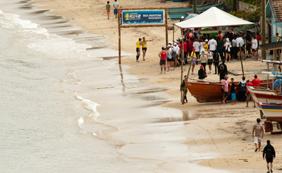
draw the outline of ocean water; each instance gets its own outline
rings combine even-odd
[[[172,109],[158,106],[162,103],[170,101],[168,96],[162,92],[165,88],[148,84],[145,80],[140,79],[127,73],[127,67],[118,65],[116,59],[104,60],[106,56],[110,59],[116,55],[116,51],[103,46],[103,40],[101,36],[91,35],[92,39],[98,41],[93,44],[100,48],[95,48],[84,40],[89,40],[90,36],[86,33],[82,33],[80,37],[62,36],[64,32],[69,32],[72,28],[67,28],[58,30],[45,28],[42,23],[46,23],[44,15],[34,16],[30,13],[26,14],[18,9],[16,1],[3,1],[4,6],[0,9],[0,79],[1,83],[0,88],[0,172],[9,173],[38,173],[59,173],[63,172],[74,173],[82,172],[87,173],[108,173],[125,172],[148,173],[155,172],[159,173],[174,172],[225,172],[199,166],[194,163],[196,160],[217,157],[216,153],[194,152],[183,142],[193,138],[187,131],[184,122],[158,123],[158,120],[166,118],[182,118],[182,112]]]

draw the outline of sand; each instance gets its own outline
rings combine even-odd
[[[176,69],[169,72],[165,75],[160,75],[157,55],[161,46],[163,46],[165,41],[163,28],[135,28],[133,29],[122,29],[122,50],[130,53],[133,55],[123,58],[122,62],[129,67],[129,72],[139,78],[164,89],[169,98],[169,102],[163,105],[164,107],[177,108],[183,115],[157,120],[164,125],[185,124],[185,131],[173,130],[171,136],[182,139],[182,145],[171,146],[164,143],[164,147],[171,147],[170,150],[175,150],[175,156],[166,155],[165,158],[175,161],[168,166],[168,170],[175,166],[174,172],[186,172],[182,169],[188,169],[177,164],[177,160],[187,156],[194,163],[216,169],[221,169],[233,172],[265,172],[265,165],[260,152],[255,153],[251,135],[251,128],[259,114],[257,110],[251,107],[246,108],[244,103],[240,103],[224,105],[220,104],[199,104],[189,95],[189,103],[185,105],[179,104],[179,94],[180,70]],[[80,26],[83,30],[103,36],[107,40],[106,45],[111,48],[117,48],[117,22],[112,15],[110,20],[106,19],[104,7],[106,1],[98,0],[55,0],[51,1],[43,0],[32,0],[38,8],[48,9],[52,9],[52,13],[63,16],[76,26]],[[145,36],[153,41],[149,42],[149,46],[147,58],[145,62],[135,63],[135,43],[138,37]],[[155,7],[176,5],[176,3],[171,3],[161,4],[157,1],[142,0],[121,0],[121,6],[124,7],[156,6]],[[158,153],[151,150],[162,152],[153,146],[148,145],[148,149],[140,147],[139,151],[129,150],[136,144],[132,143],[133,146],[128,146],[122,149],[123,152],[133,156],[137,153],[147,151],[146,159],[155,158]],[[271,139],[277,150],[277,154],[278,158],[275,162],[275,172],[282,168],[279,150],[282,146],[280,135],[273,135],[267,134],[265,139]],[[249,78],[260,70],[265,68],[265,64],[259,61],[247,60],[244,64]],[[240,74],[240,62],[232,62],[227,64],[230,70]],[[157,138],[165,137],[165,129],[159,128],[159,134],[155,134]],[[187,148],[187,153],[177,153],[178,149],[182,147]],[[218,77],[214,75],[209,75],[208,79],[216,81]],[[137,139],[124,137],[126,141],[136,142]],[[166,165],[161,162],[160,167],[165,171]],[[169,35],[171,40],[172,35],[170,30]],[[116,133],[117,138],[123,138]],[[241,77],[234,77],[237,81]],[[191,76],[191,78],[196,78],[196,76]],[[184,68],[186,73],[187,67]],[[146,132],[150,133],[150,129]],[[138,162],[133,163],[138,164]]]

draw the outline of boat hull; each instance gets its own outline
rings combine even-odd
[[[218,102],[222,100],[222,87],[220,83],[218,82],[207,82],[201,81],[203,82],[198,81],[200,82],[189,82],[187,83],[187,87],[192,96],[194,96],[197,100],[199,103],[210,102]]]
[[[251,87],[248,87],[248,91],[249,90],[251,95],[257,106],[262,112],[263,113],[263,117],[270,121],[273,121],[282,122],[282,96],[278,95],[273,91],[265,90],[261,90],[255,89]]]
[[[210,102],[218,102],[222,101],[222,86],[220,82],[214,82],[202,81],[198,81],[192,82],[194,81],[190,81],[186,83],[188,89],[191,94],[191,95],[195,97],[199,103]],[[263,80],[261,84],[261,87],[263,87],[267,86],[268,81]],[[235,85],[238,85],[238,82],[235,82]],[[271,82],[270,80],[269,83]]]
[[[263,115],[267,120],[272,121],[282,122],[282,104],[263,104],[261,103],[257,106],[261,109],[263,113]]]

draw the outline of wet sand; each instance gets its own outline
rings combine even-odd
[[[62,85],[63,101],[72,105],[63,108],[64,114],[75,114],[75,118],[69,119],[69,128],[73,130],[70,134],[75,133],[69,147],[64,150],[65,157],[70,158],[68,162],[59,162],[57,166],[62,169],[53,169],[54,173],[60,170],[71,172],[78,170],[73,167],[63,168],[60,164],[68,165],[78,163],[77,167],[82,168],[86,173],[95,170],[101,172],[164,172],[222,172],[218,169],[234,172],[265,172],[265,166],[260,153],[254,153],[250,131],[255,119],[259,115],[257,110],[252,108],[245,108],[244,104],[227,105],[215,104],[199,104],[189,95],[189,105],[180,105],[178,100],[179,68],[165,75],[159,75],[158,60],[156,55],[164,40],[161,28],[147,29],[130,29],[124,32],[124,39],[123,50],[132,54],[123,60],[128,66],[118,67],[112,60],[99,62],[99,66],[90,58],[82,59],[81,63],[74,59],[60,62],[59,69],[62,65],[66,68],[62,73],[58,85]],[[34,2],[38,9],[52,9],[52,16],[46,17],[49,22],[56,23],[56,29],[48,28],[52,32],[76,39],[82,40],[80,33],[87,31],[87,36],[83,40],[92,43],[91,48],[97,46],[97,40],[101,42],[98,47],[116,47],[116,21],[112,18],[109,23],[103,15],[104,5],[101,1],[86,1],[57,0],[52,2],[40,0],[23,2],[24,9],[30,9],[26,3]],[[134,39],[144,35],[155,40],[149,46],[148,59],[144,62],[136,64],[134,57]],[[246,65],[251,76],[259,68],[264,68],[264,64],[260,62],[248,61]],[[279,135],[266,135],[266,139],[271,139],[278,150],[278,157],[282,145]],[[128,3],[132,6],[148,4],[144,1],[127,1],[123,0],[122,6]],[[229,65],[235,72],[239,72],[239,63],[234,62]],[[282,168],[281,160],[278,158],[275,163],[275,172]],[[72,157],[78,153],[82,154],[76,157],[81,160],[85,156],[85,165]],[[99,103],[98,114],[93,111],[93,105],[95,101]],[[66,140],[62,146],[53,152],[56,156],[67,144]],[[105,71],[100,65],[109,69],[102,75],[95,75],[95,83],[91,74],[98,74]],[[56,160],[52,157],[47,159],[50,166],[55,164]],[[111,59],[112,55],[98,56],[107,59]],[[210,80],[217,80],[217,76],[209,76]],[[76,142],[84,147],[75,147]],[[99,37],[89,36],[91,32]],[[139,77],[128,75],[127,71]],[[79,134],[75,129],[80,126]],[[113,161],[113,165],[109,166],[109,161]],[[49,167],[41,166],[37,170]],[[45,13],[39,10],[35,13]],[[70,29],[66,29],[69,25],[70,21]],[[64,117],[58,121],[64,121]],[[95,163],[90,162],[91,158]],[[61,27],[65,29],[58,30]]]

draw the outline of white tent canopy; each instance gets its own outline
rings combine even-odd
[[[226,12],[215,7],[211,7],[211,8],[205,11],[199,15],[181,22],[174,24],[177,26],[181,28],[201,28],[210,27],[229,26],[248,25],[254,24],[253,23],[242,19],[232,15]]]

